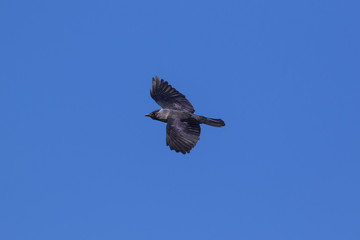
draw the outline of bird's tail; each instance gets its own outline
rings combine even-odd
[[[225,124],[223,120],[219,119],[205,118],[207,117],[200,116],[200,121],[199,119],[200,123],[201,123],[216,127],[220,127],[225,126]]]

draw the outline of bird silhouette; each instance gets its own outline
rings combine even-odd
[[[152,79],[152,89],[150,89],[150,96],[163,108],[144,115],[158,121],[167,123],[166,130],[166,145],[170,147],[170,149],[184,154],[189,153],[192,148],[194,148],[199,139],[201,130],[200,128],[200,124],[204,124],[216,127],[226,126],[223,120],[210,118],[194,114],[195,111],[191,103],[186,99],[184,95],[179,92],[165,81],[162,78],[160,82],[158,75],[156,77]]]

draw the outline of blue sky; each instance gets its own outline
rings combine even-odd
[[[4,1],[0,2],[0,107],[1,111],[0,126],[0,238],[8,240],[119,239],[247,239],[251,240],[278,239],[360,239],[360,194],[359,190],[360,144],[359,1],[80,1]],[[150,97],[151,78],[156,75],[165,79],[190,100],[198,114],[223,119],[227,124],[225,128],[202,127],[201,139],[189,155],[177,154],[165,146],[165,124],[143,117],[147,113],[159,108]]]

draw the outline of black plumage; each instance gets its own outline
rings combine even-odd
[[[156,79],[153,78],[152,85],[152,89],[150,89],[150,94],[153,99],[163,108],[173,109],[187,111],[192,113],[196,112],[190,102],[186,99],[184,95],[180,93],[165,81],[162,78],[160,82],[159,79],[156,75]]]
[[[145,115],[153,119],[167,123],[166,132],[166,143],[171,149],[184,154],[189,152],[196,144],[199,139],[200,133],[201,132],[200,125],[202,123],[212,126],[219,127],[225,126],[224,120],[208,118],[194,114],[195,111],[191,103],[186,99],[184,95],[179,92],[165,81],[161,78],[161,82],[157,76],[152,81],[152,89],[150,89],[150,96],[163,108]]]

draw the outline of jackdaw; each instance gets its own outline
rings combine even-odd
[[[146,115],[144,115],[153,119],[167,123],[166,130],[166,145],[177,152],[186,153],[190,153],[190,151],[196,144],[199,139],[200,133],[200,124],[205,124],[216,127],[221,127],[226,125],[222,119],[213,119],[193,114],[195,111],[191,103],[186,99],[184,95],[179,92],[165,81],[162,78],[160,82],[158,77],[152,79],[152,89],[150,89],[150,95],[162,108],[162,109],[154,111]]]

